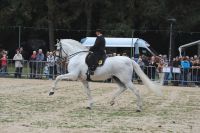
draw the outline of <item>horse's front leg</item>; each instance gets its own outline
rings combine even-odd
[[[84,85],[85,91],[88,97],[88,104],[87,109],[91,109],[93,104],[93,100],[91,95],[91,91],[90,90],[88,81],[82,81],[83,85]]]
[[[78,74],[72,73],[67,73],[69,74],[60,75],[56,77],[55,81],[54,81],[51,89],[49,93],[49,95],[53,95],[54,93],[54,91],[57,85],[58,81],[65,79],[70,80],[76,80],[78,76],[76,75]]]

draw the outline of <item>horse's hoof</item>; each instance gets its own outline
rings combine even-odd
[[[50,96],[54,94],[54,92],[50,92],[49,95]]]
[[[86,107],[86,109],[91,110],[91,107]]]
[[[136,112],[141,112],[141,110],[137,109]]]
[[[116,103],[113,101],[111,101],[110,104],[112,106]]]

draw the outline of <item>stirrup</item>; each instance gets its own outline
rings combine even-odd
[[[90,81],[91,81],[90,74],[90,70],[88,70],[86,74],[87,75],[87,79],[85,80]]]
[[[90,71],[89,73],[90,75],[94,75],[94,71]]]

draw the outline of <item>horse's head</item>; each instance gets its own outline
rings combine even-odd
[[[62,57],[62,46],[60,40],[57,39],[57,42],[55,46],[56,46],[56,56],[58,57]]]
[[[57,54],[56,55],[63,58],[65,57],[69,57],[69,56],[74,54],[75,53],[82,51],[84,51],[88,50],[87,48],[83,46],[80,42],[70,39],[60,39],[62,40],[57,40],[56,49],[57,53],[56,51]]]

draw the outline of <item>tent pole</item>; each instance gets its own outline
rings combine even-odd
[[[131,50],[131,58],[134,57],[133,48],[133,42],[134,32],[134,28],[132,31],[132,37]]]

